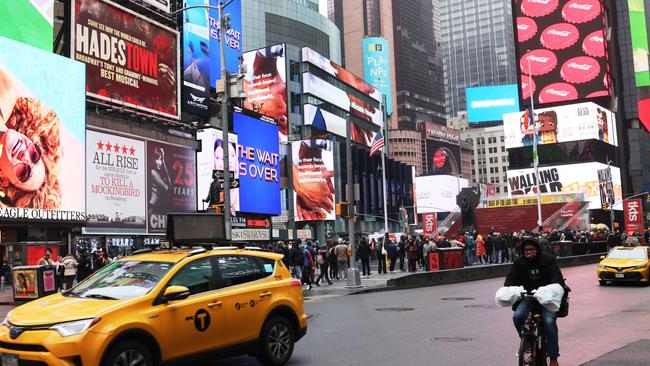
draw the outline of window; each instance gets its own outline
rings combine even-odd
[[[207,257],[192,262],[186,265],[176,273],[168,285],[171,286],[186,286],[190,291],[190,295],[197,294],[217,289],[217,280],[211,263],[211,259]]]
[[[260,262],[257,257],[241,256],[219,256],[217,259],[223,287],[235,286],[241,284],[254,281],[266,277],[272,273],[273,273],[273,264]]]

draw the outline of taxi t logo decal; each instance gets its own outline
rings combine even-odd
[[[194,323],[195,327],[199,332],[203,332],[209,328],[210,324],[210,316],[208,312],[204,309],[198,309],[194,316]]]

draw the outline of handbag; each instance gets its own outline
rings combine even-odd
[[[564,294],[561,301],[560,307],[557,312],[556,314],[558,318],[563,318],[568,316],[569,312],[569,292],[571,292],[571,288],[570,287],[566,285],[565,279],[563,279],[563,281],[559,284],[562,286],[564,290]]]

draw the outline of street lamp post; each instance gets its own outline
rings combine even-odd
[[[349,207],[348,224],[349,240],[351,251],[350,266],[347,271],[347,278],[346,287],[351,288],[356,288],[361,287],[361,283],[359,271],[356,265],[356,246],[354,232],[354,223],[355,219],[354,210],[354,194],[352,153],[351,136],[351,122],[348,113],[346,120],[346,144],[347,178],[347,193],[346,195],[350,205]]]
[[[610,197],[608,193],[607,195],[607,200],[609,204],[610,214],[610,232],[613,236],[614,230],[614,204],[613,200],[610,200]],[[612,186],[612,190],[613,188],[613,181],[611,169],[611,164],[610,166],[611,161],[608,160],[607,164],[608,168],[609,178],[609,182]]]

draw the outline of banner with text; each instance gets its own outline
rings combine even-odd
[[[82,0],[75,0],[72,15],[72,23],[71,57],[86,64],[86,89],[87,95],[103,100],[178,119],[180,115],[179,101],[180,97],[178,80],[179,68],[179,33],[148,18],[107,0],[97,0],[90,3]]]
[[[643,218],[642,201],[641,199],[625,199],[624,202],[624,210],[625,228],[627,235],[631,235],[637,232],[640,234],[644,232]]]

